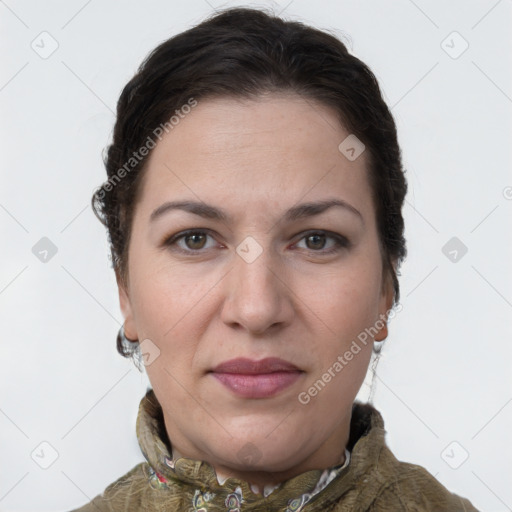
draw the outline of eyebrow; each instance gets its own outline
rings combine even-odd
[[[174,201],[164,203],[153,211],[150,216],[150,222],[152,222],[166,213],[176,210],[180,210],[188,212],[201,217],[226,222],[230,222],[230,216],[222,209],[202,202],[190,201]],[[350,212],[359,218],[363,222],[363,218],[360,212],[354,207],[345,201],[338,199],[330,199],[321,201],[311,202],[304,203],[293,207],[286,211],[284,215],[284,221],[289,222],[318,215],[333,207],[340,207]]]

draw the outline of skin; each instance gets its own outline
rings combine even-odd
[[[295,95],[272,94],[251,101],[221,98],[203,100],[156,145],[150,156],[136,206],[128,255],[128,284],[118,278],[120,303],[128,339],[151,340],[161,352],[145,369],[163,410],[166,428],[175,454],[211,463],[220,476],[236,476],[258,486],[276,484],[311,469],[324,468],[343,462],[349,431],[352,404],[366,374],[373,345],[372,339],[306,406],[297,397],[319,379],[365,328],[372,326],[391,308],[393,295],[387,279],[383,279],[382,260],[365,154],[350,162],[337,147],[349,135],[330,108]],[[303,372],[295,383],[271,398],[253,399],[238,397],[208,373],[215,365],[236,357],[254,358],[279,357],[298,366]],[[182,210],[169,211],[151,222],[150,214],[164,202],[180,200],[200,201],[225,210],[230,217],[228,222],[205,218]],[[328,199],[342,199],[360,212],[360,217],[346,208],[332,207],[320,214],[288,222],[283,213],[297,204]],[[263,252],[249,264],[235,250],[248,235],[256,240]],[[308,230],[333,232],[349,239],[349,247],[338,247],[332,237],[308,238]],[[210,231],[166,245],[166,238],[191,228]],[[388,336],[385,325],[374,338],[380,341]]]

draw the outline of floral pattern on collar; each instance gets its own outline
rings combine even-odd
[[[345,463],[333,469],[327,469],[323,471],[315,487],[311,493],[305,493],[297,497],[289,499],[285,512],[300,512],[303,508],[313,497],[324,489],[350,462],[350,452],[345,449]],[[196,489],[191,504],[193,512],[209,512],[208,502],[212,501],[216,494],[209,491],[202,492]],[[227,512],[241,512],[241,505],[245,502],[241,487],[237,486],[235,490],[226,497],[224,504]],[[158,489],[169,489],[168,481],[165,477],[150,466],[148,481],[151,487]],[[162,459],[169,468],[174,469],[174,461],[170,458],[164,455]]]

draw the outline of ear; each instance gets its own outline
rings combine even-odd
[[[387,338],[388,334],[387,319],[388,313],[391,308],[393,304],[394,294],[394,289],[391,277],[387,276],[383,281],[382,291],[380,300],[379,305],[379,325],[384,322],[383,326],[375,336],[374,339],[376,341],[382,341]]]
[[[138,338],[134,318],[132,307],[129,295],[129,291],[117,271],[116,272],[116,278],[118,289],[120,308],[124,318],[124,330],[126,337],[130,340],[137,340]]]

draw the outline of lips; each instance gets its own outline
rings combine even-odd
[[[266,358],[258,361],[245,358],[237,358],[221,363],[212,370],[211,374],[230,391],[236,395],[246,398],[267,398],[275,395],[287,388],[297,381],[304,372],[291,363],[278,358]]]
[[[273,373],[277,372],[300,371],[296,366],[286,361],[279,358],[266,358],[258,361],[245,358],[236,358],[220,364],[213,369],[213,372],[219,373],[240,374],[252,375]]]

